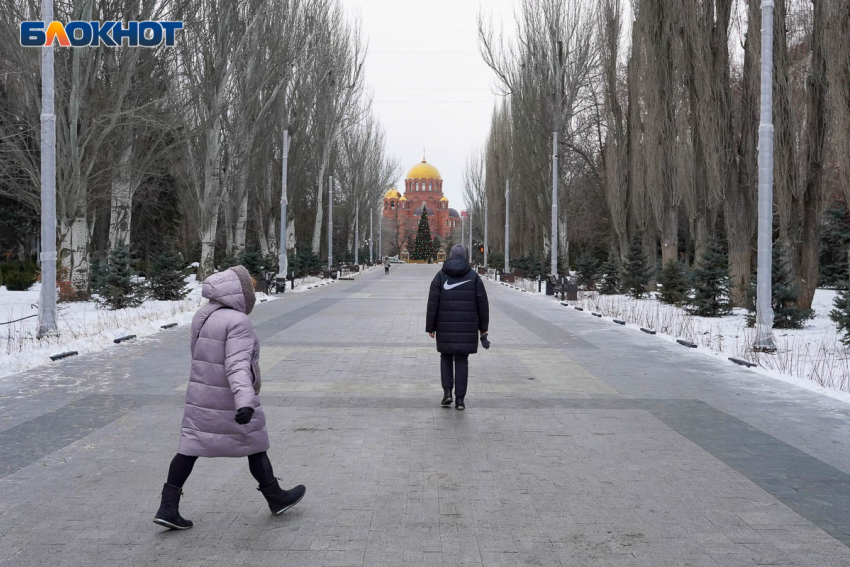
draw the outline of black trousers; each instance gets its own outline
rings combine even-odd
[[[192,472],[197,456],[189,456],[177,453],[173,459],[170,465],[168,474],[167,483],[175,486],[182,487]],[[249,469],[252,475],[262,487],[271,483],[275,479],[272,466],[266,452],[253,454],[248,456]]]
[[[441,379],[443,390],[450,392],[454,389],[456,398],[464,398],[466,394],[468,378],[468,354],[459,355],[441,354]]]

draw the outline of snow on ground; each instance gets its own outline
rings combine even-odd
[[[593,311],[602,314],[610,325],[610,319],[615,318],[626,322],[626,327],[640,333],[640,327],[656,330],[658,338],[674,342],[678,339],[684,339],[697,345],[696,349],[682,349],[698,356],[710,356],[725,360],[730,356],[757,364],[753,371],[850,403],[850,351],[842,344],[834,323],[828,317],[836,290],[817,289],[813,303],[816,317],[799,330],[773,329],[778,351],[772,354],[753,352],[752,347],[755,337],[755,330],[746,326],[745,309],[735,309],[732,314],[718,318],[697,317],[689,314],[683,309],[661,303],[654,298],[635,300],[623,295],[601,295],[595,292],[580,292],[578,302],[567,302],[570,307],[579,306],[589,318]],[[513,286],[527,295],[554,302],[553,298],[538,293],[537,280],[517,279]]]
[[[190,323],[195,312],[205,301],[201,296],[201,287],[193,275],[185,279],[190,292],[184,300],[176,301],[147,300],[140,307],[112,310],[98,307],[95,301],[58,303],[59,335],[38,339],[37,334],[40,283],[36,283],[28,291],[10,291],[0,285],[0,378],[51,362],[49,356],[74,350],[81,354],[97,351],[114,346],[114,339],[133,334],[140,338],[160,332],[162,325],[173,323],[183,326]],[[334,282],[317,277],[296,278],[294,290],[289,283],[285,293],[302,293]],[[286,297],[284,295],[269,295],[257,293],[257,304]]]
[[[0,376],[8,375],[50,362],[49,356],[68,351],[91,352],[113,346],[115,338],[132,334],[142,337],[158,332],[162,325],[175,322],[182,326],[190,322],[194,312],[202,302],[199,285],[193,276],[186,279],[190,292],[184,300],[176,301],[147,300],[140,307],[112,310],[98,307],[95,301],[58,303],[58,335],[39,339],[37,335],[38,320],[37,316],[40,287],[39,282],[26,291],[9,291],[4,287],[0,287]]]

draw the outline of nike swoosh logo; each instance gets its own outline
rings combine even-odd
[[[443,286],[445,290],[449,290],[461,285],[467,283],[471,282],[473,280],[466,280],[455,284],[449,285],[447,281],[445,283],[444,281],[444,286]]]

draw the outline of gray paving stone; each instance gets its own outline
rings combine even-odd
[[[187,484],[181,509],[197,526],[186,533],[165,533],[150,522],[177,436],[188,364],[185,327],[122,347],[119,356],[106,352],[0,380],[0,565],[311,565],[324,566],[529,565],[656,566],[673,565],[850,565],[850,461],[844,448],[847,410],[826,411],[820,401],[782,384],[766,397],[751,373],[695,359],[619,328],[610,330],[542,298],[521,297],[501,286],[487,285],[492,299],[492,350],[472,357],[467,412],[439,408],[438,357],[424,331],[425,291],[435,267],[403,266],[386,278],[379,273],[258,306],[253,318],[263,345],[264,392],[276,475],[286,483],[306,482],[309,494],[302,504],[280,517],[271,517],[242,460],[200,460]],[[9,423],[7,415],[21,415],[21,423]]]

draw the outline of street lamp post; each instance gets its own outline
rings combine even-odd
[[[355,239],[354,243],[355,249],[355,265],[359,266],[359,203],[356,203],[355,208]]]
[[[467,216],[469,221],[469,238],[468,242],[469,242],[468,250],[469,258],[469,262],[472,263],[472,223],[471,212],[468,212]]]
[[[283,130],[282,173],[282,189],[280,206],[281,208],[280,233],[279,258],[279,274],[285,279],[288,274],[288,257],[286,248],[287,214],[288,199],[287,196],[287,172],[289,143],[288,130]]]
[[[369,262],[370,264],[374,263],[373,250],[373,239],[374,235],[373,228],[373,215],[374,209],[370,208],[369,238]]]
[[[557,276],[558,264],[558,131],[553,132],[552,163],[552,188],[551,229],[551,257],[550,272],[552,276]]]
[[[41,134],[41,249],[40,257],[41,277],[40,297],[38,307],[38,337],[57,333],[56,280],[56,201],[55,190],[56,164],[55,148],[54,77],[54,51],[52,43],[42,49],[42,95]],[[45,25],[53,21],[53,0],[42,0],[42,17]]]
[[[488,204],[489,200],[485,195],[484,204],[484,265],[485,271],[488,267],[488,256],[489,250],[488,235],[489,237],[488,227],[489,215]]]
[[[505,233],[504,256],[504,273],[510,273],[510,269],[509,264],[510,260],[509,253],[510,228],[509,215],[510,208],[509,185],[509,180],[506,178],[505,201]]]
[[[762,0],[761,90],[758,165],[758,224],[756,337],[754,349],[764,351],[774,351],[776,347],[772,330],[774,316],[771,305],[772,279],[771,269],[772,257],[773,160],[774,132],[772,121],[773,45],[773,22],[774,0]]]
[[[328,235],[328,270],[332,271],[333,266],[332,239],[332,223],[333,201],[334,178],[329,175],[329,189],[328,212],[328,224],[327,229]]]

